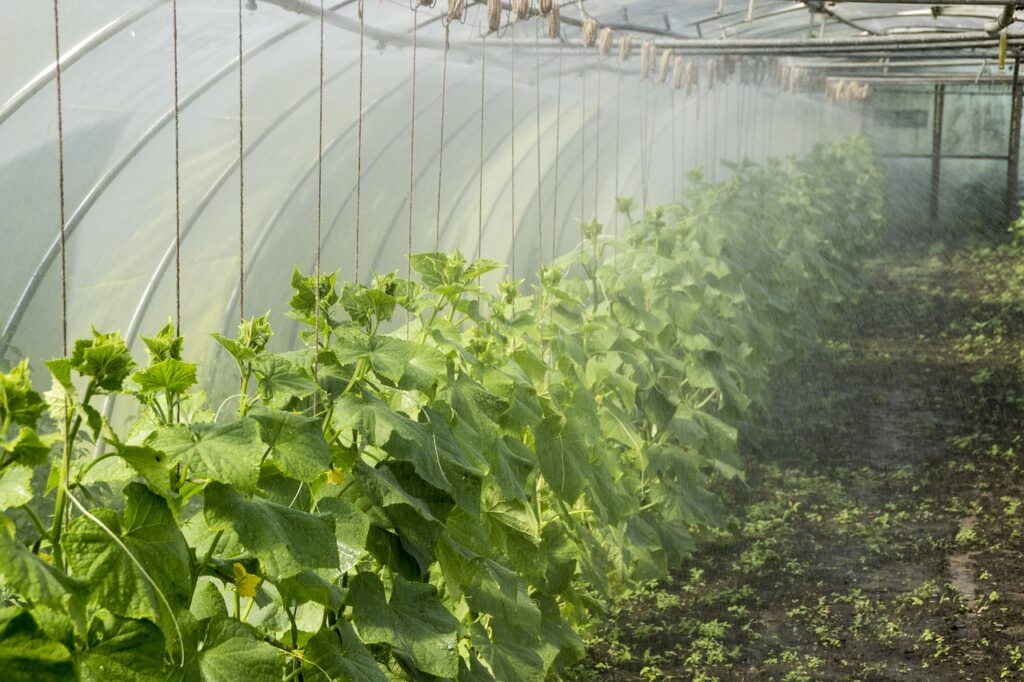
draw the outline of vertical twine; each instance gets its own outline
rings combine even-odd
[[[406,279],[411,281],[411,258],[413,249],[414,183],[415,142],[416,120],[417,53],[418,4],[414,9],[414,17],[412,35],[412,63],[411,86],[410,133],[408,185],[408,214]],[[406,337],[410,335],[411,312],[406,310]]]
[[[357,141],[355,214],[355,232],[354,279],[358,284],[360,277],[361,231],[361,192],[362,170],[363,124],[364,65],[365,59],[364,41],[365,35],[364,5],[363,0],[359,0],[358,9],[360,27],[359,34],[359,55]]]
[[[556,128],[553,203],[553,221],[551,233],[551,249],[552,259],[556,258],[556,235],[558,231],[558,198],[560,193],[559,186],[560,135],[563,63],[563,55],[564,49],[563,45],[559,43],[558,60],[558,70],[556,100]]]
[[[67,291],[66,236],[65,190],[62,87],[62,76],[60,34],[59,0],[53,0],[54,29],[56,104],[58,179],[59,197],[60,285],[60,306],[62,349],[64,357],[68,355]]]
[[[674,88],[669,91],[670,103],[671,129],[672,172],[672,194],[673,198],[678,198],[677,149],[676,96]]]
[[[516,212],[516,100],[515,91],[516,87],[515,44],[515,25],[509,26],[510,44],[510,71],[511,85],[510,89],[511,127],[511,257],[511,275],[513,282],[516,277],[516,229],[517,225]]]
[[[446,95],[447,72],[449,44],[449,26],[446,22],[444,42],[440,110],[440,130],[439,137],[438,170],[435,234],[434,249],[439,250],[443,171],[445,123]]]
[[[245,246],[244,173],[244,75],[243,66],[243,25],[242,0],[238,0],[237,5],[238,31],[238,99],[239,121],[239,318],[240,322],[244,320]]]
[[[486,34],[481,41],[481,71],[480,94],[480,132],[478,186],[478,220],[477,243],[477,259],[481,258],[482,250],[483,206],[484,185],[483,178],[484,174],[485,110],[486,54]]]
[[[581,221],[585,218],[586,160],[586,152],[587,146],[586,142],[587,102],[587,78],[586,57],[585,53],[583,57],[584,67],[581,72],[581,118],[580,137],[581,145],[580,212],[579,217]]]
[[[320,291],[321,255],[322,202],[323,168],[323,130],[324,108],[325,19],[324,0],[320,0],[319,31],[319,85],[318,138],[317,163],[318,168],[317,179],[317,203],[315,263],[314,270],[315,324],[314,337],[315,341],[313,365],[314,381],[318,383],[321,299]],[[318,391],[314,391],[312,399],[312,410],[315,416],[317,409]]]
[[[537,192],[538,247],[538,260],[540,264],[544,264],[543,229],[541,155],[541,136],[540,115],[541,103],[539,39],[540,33],[539,22],[535,22],[535,94],[536,98],[535,113],[536,137]]]
[[[622,78],[621,73],[616,72],[616,112],[615,135],[615,201],[616,209],[614,212],[614,230],[616,238],[619,236],[619,223],[618,198],[621,192],[620,179],[620,150],[621,128],[621,84]],[[616,265],[617,263],[618,248],[615,252]]]
[[[174,165],[175,191],[175,325],[177,334],[181,335],[181,270],[180,197],[180,124],[178,68],[178,33],[177,0],[172,0],[172,45],[173,91]]]
[[[595,132],[595,151],[594,198],[594,217],[596,218],[598,211],[600,170],[599,166],[600,152],[601,111],[602,98],[601,97],[601,88],[602,80],[600,67],[597,70],[597,78]]]

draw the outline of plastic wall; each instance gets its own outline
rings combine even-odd
[[[481,45],[476,5],[450,29],[441,184],[438,192],[442,63],[440,9],[420,10],[416,67],[415,144],[411,145],[413,52],[410,45],[413,14],[404,4],[366,3],[366,24],[397,39],[365,38],[359,277],[378,271],[405,270],[410,229],[409,184],[412,155],[412,252],[459,249],[512,264],[528,280],[539,264],[577,244],[579,219],[596,216],[614,230],[614,197],[622,194],[653,205],[681,198],[688,171],[702,167],[713,180],[729,174],[720,161],[798,153],[814,142],[860,130],[860,110],[733,79],[708,91],[702,70],[699,91],[689,96],[655,80],[640,81],[638,49],[626,64],[538,39],[537,20],[526,21]],[[62,2],[61,9],[69,337],[85,336],[91,327],[121,330],[141,355],[138,336],[158,329],[175,311],[175,201],[171,3],[165,0]],[[292,268],[311,272],[316,254],[320,27],[316,19],[263,2],[244,12],[244,117],[245,315],[274,311],[278,349],[295,344],[294,328],[283,316]],[[0,48],[0,206],[0,324],[4,325],[3,362],[28,355],[39,361],[61,353],[58,169],[56,153],[56,95],[53,77],[53,9],[50,3],[0,0],[3,38]],[[230,331],[239,317],[239,159],[237,6],[234,1],[179,0],[181,311],[191,359],[207,363],[215,349],[205,332]],[[325,25],[321,263],[354,277],[356,257],[355,202],[358,121],[359,39],[354,3],[337,1],[326,8],[346,25]],[[484,107],[481,151],[481,81]]]

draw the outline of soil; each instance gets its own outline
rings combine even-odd
[[[842,312],[827,341],[793,368],[775,368],[770,411],[747,431],[747,483],[722,482],[723,494],[734,513],[724,529],[704,532],[695,558],[665,581],[645,586],[621,600],[589,634],[587,658],[567,676],[579,680],[1024,680],[1024,448],[1021,444],[1024,331],[1024,282],[1020,256],[1007,248],[895,256],[872,265],[869,289]]]

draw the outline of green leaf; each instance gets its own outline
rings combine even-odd
[[[316,389],[316,384],[305,368],[298,364],[280,355],[266,354],[253,359],[252,367],[257,379],[260,392],[273,404],[279,406],[284,405],[290,398],[304,398],[312,394]]]
[[[204,516],[211,529],[231,528],[237,535],[242,544],[259,559],[266,574],[272,580],[293,576],[307,569],[325,568],[334,569],[339,568],[339,556],[332,517],[324,514],[312,514],[255,498],[251,500],[237,493],[228,486],[218,483],[209,483],[204,492]]]
[[[101,333],[94,329],[92,339],[80,339],[75,342],[74,349],[70,359],[71,366],[84,376],[91,377],[99,388],[109,392],[119,391],[130,374],[135,364],[125,343],[119,332]]]
[[[166,496],[170,495],[170,476],[174,463],[169,456],[162,451],[148,446],[136,446],[119,443],[112,446],[117,455],[127,463],[136,472],[145,479],[152,489]]]
[[[196,372],[196,365],[172,358],[168,358],[152,364],[143,371],[135,373],[132,378],[140,387],[142,393],[152,393],[163,391],[173,394],[182,394],[197,383]]]
[[[67,606],[66,601],[83,588],[79,582],[52,567],[19,543],[13,535],[13,528],[0,529],[0,584],[31,603],[45,605],[57,610],[64,610]]]
[[[93,513],[118,540],[88,517],[80,516],[71,521],[62,539],[62,543],[74,574],[89,583],[90,603],[127,618],[148,618],[159,624],[167,636],[175,631],[167,605],[175,612],[187,608],[191,596],[190,573],[190,551],[165,500],[138,483],[131,483],[124,488],[125,508],[123,517],[108,509],[97,509]]]
[[[88,648],[75,654],[78,679],[84,682],[107,682],[114,680],[129,682],[155,682],[168,679],[171,670],[164,660],[164,638],[159,628],[147,621],[123,619],[112,615],[101,613],[94,621],[90,631]]]
[[[29,502],[34,496],[31,487],[31,483],[33,475],[33,470],[26,466],[15,464],[0,471],[0,511],[21,506]]]
[[[322,631],[310,639],[305,648],[303,668],[303,678],[309,682],[388,682],[389,678],[383,673],[350,624],[342,620],[332,629]]]
[[[563,425],[558,417],[549,417],[540,423],[535,429],[536,448],[541,470],[545,479],[558,496],[568,503],[573,503],[582,494],[589,459],[585,444],[571,424]]]
[[[260,437],[258,425],[253,419],[244,418],[236,421],[222,424],[211,424],[197,423],[189,426],[178,425],[159,428],[147,438],[146,445],[165,453],[172,462],[180,462],[188,466],[191,474],[197,477],[232,485],[246,493],[254,493],[258,479],[260,462],[266,449]]]
[[[16,607],[0,608],[0,666],[5,682],[64,682],[75,677],[70,653],[65,646],[48,638],[42,631],[28,612]]]
[[[39,436],[33,428],[23,426],[19,428],[17,435],[13,440],[4,442],[0,441],[0,449],[9,454],[8,460],[15,462],[30,466],[38,466],[47,463],[52,446],[61,440],[60,434],[54,433]]]
[[[531,635],[522,631],[494,628],[493,634],[489,636],[485,629],[477,622],[472,629],[473,642],[483,660],[490,669],[496,680],[513,680],[524,682],[545,682],[543,662],[537,652],[538,644],[535,633]]]
[[[436,589],[430,584],[408,582],[399,576],[395,579],[390,599],[386,599],[384,586],[375,573],[360,573],[350,581],[349,602],[353,610],[353,621],[363,641],[369,644],[387,644],[408,657],[419,670],[442,677],[452,677],[457,674],[459,657],[456,644],[460,624],[439,602]]]
[[[169,320],[154,337],[141,337],[146,347],[151,363],[158,363],[167,359],[181,360],[184,344],[184,337],[178,335],[173,321]]]
[[[313,481],[326,473],[331,463],[331,451],[322,433],[319,419],[309,418],[262,406],[256,406],[249,411],[249,417],[259,422],[262,441],[270,447],[271,459],[282,472],[295,479],[307,482]]]
[[[242,679],[248,682],[280,682],[284,674],[285,658],[284,653],[262,641],[252,627],[235,619],[216,617],[202,623],[202,637],[194,664],[201,680],[205,682],[237,682]]]
[[[32,389],[28,360],[24,359],[8,373],[0,373],[0,425],[17,424],[28,427],[34,427],[42,413],[46,410],[46,405],[41,396]],[[0,437],[5,436],[6,427],[0,430]]]

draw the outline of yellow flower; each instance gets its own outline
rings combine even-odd
[[[40,552],[37,557],[48,564],[53,565],[53,559],[51,554],[47,552]]]
[[[254,598],[256,595],[256,590],[261,580],[259,576],[248,574],[244,566],[239,563],[234,563],[233,568],[234,580],[238,594],[242,597]]]
[[[336,469],[332,466],[327,473],[327,481],[335,485],[341,485],[344,481],[344,473]]]

